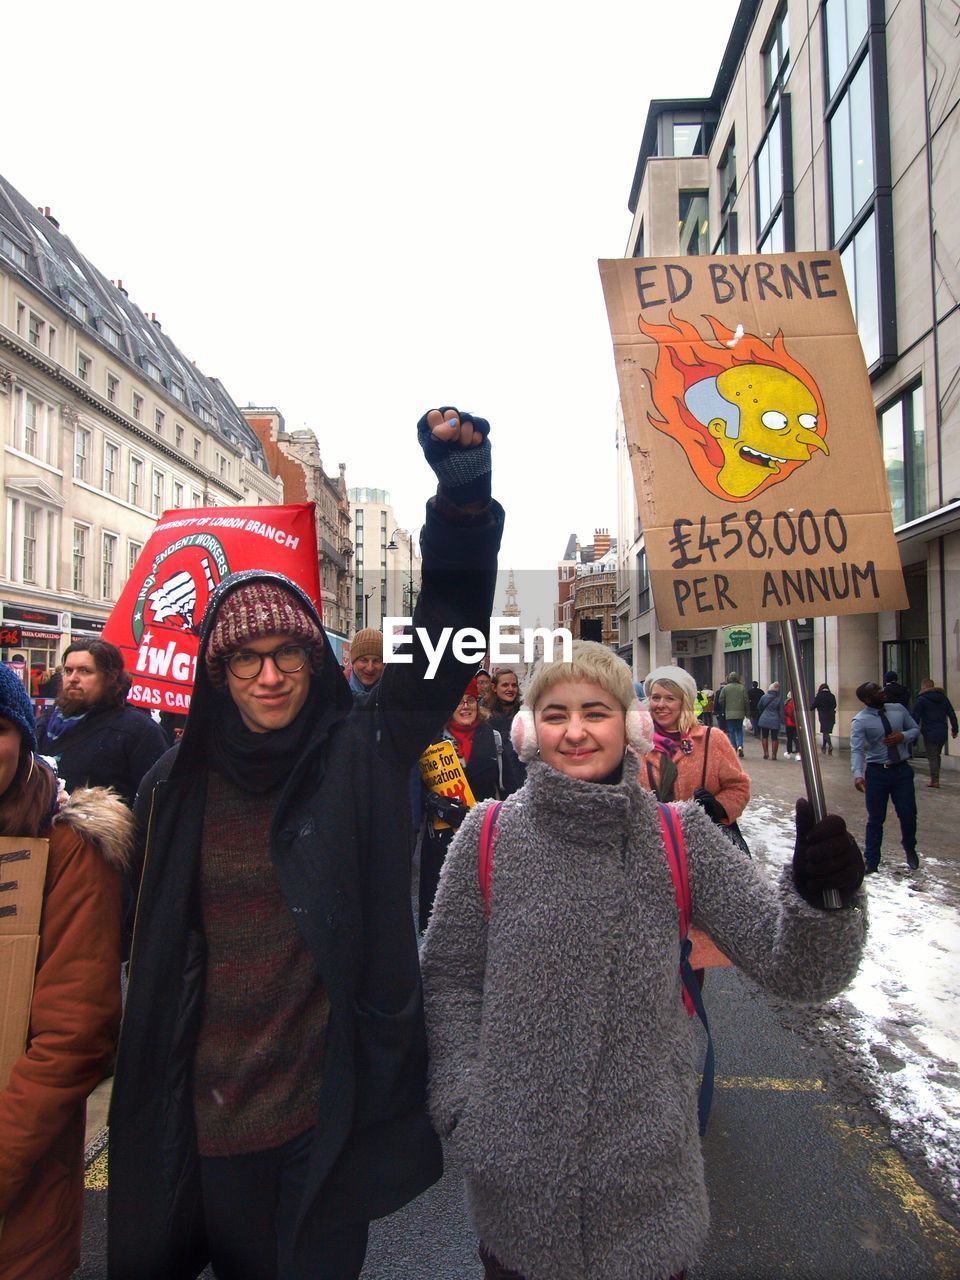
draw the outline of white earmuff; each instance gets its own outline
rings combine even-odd
[[[532,709],[525,705],[521,705],[514,717],[511,726],[511,740],[518,757],[522,762],[527,763],[535,757],[537,752],[537,740],[534,716]]]

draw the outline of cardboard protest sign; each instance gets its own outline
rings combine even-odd
[[[611,260],[599,264],[612,336],[631,461],[659,625],[666,630],[727,626],[731,623],[901,609],[907,602],[893,528],[876,416],[861,347],[836,252],[751,257]]]
[[[285,506],[180,509],[164,512],[144,548],[104,628],[103,638],[122,650],[126,670],[133,680],[128,701],[147,708],[181,714],[188,712],[197,654],[199,627],[209,595],[226,575],[246,568],[282,572],[304,589],[320,610],[320,596],[314,503]]]
[[[450,742],[444,741],[429,746],[420,757],[418,762],[423,782],[433,793],[458,800],[468,808],[474,807],[475,800],[454,746]],[[449,828],[450,824],[435,816],[432,820],[434,831]]]
[[[26,1044],[39,943],[39,931],[48,853],[48,840],[0,836],[0,1089],[6,1088],[12,1067],[23,1052]]]

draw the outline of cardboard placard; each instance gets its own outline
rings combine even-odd
[[[0,837],[0,1088],[6,1087],[12,1066],[23,1052],[26,1042],[39,943],[39,931],[48,852],[48,840],[10,837]]]
[[[659,625],[664,629],[714,628],[738,623],[906,608],[907,600],[893,527],[877,420],[861,346],[837,252],[782,255],[610,260],[599,264],[612,337],[631,462]]]
[[[429,746],[420,757],[418,763],[424,784],[435,794],[457,799],[469,809],[474,806],[475,800],[454,746],[450,742],[444,741]],[[434,815],[432,822],[434,830],[448,829],[450,825]]]

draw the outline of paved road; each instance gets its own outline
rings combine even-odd
[[[713,1213],[712,1233],[703,1256],[688,1280],[768,1279],[785,1276],[800,1280],[954,1280],[960,1276],[960,1222],[951,1206],[930,1195],[898,1152],[866,1099],[858,1095],[833,1051],[793,1032],[795,1017],[787,1017],[754,986],[731,970],[711,971],[705,991],[718,1055],[718,1081],[710,1127],[704,1146]],[[402,1212],[374,1226],[363,1280],[479,1280],[474,1238],[464,1211],[462,1181],[452,1165],[439,1185]],[[941,873],[955,884],[960,871],[955,834],[959,813],[960,782],[949,775],[940,791],[926,790],[919,769],[920,847],[945,861]],[[802,787],[801,767],[792,761],[764,762],[749,741],[746,762],[757,794],[787,813]],[[862,837],[863,799],[852,788],[847,755],[823,761],[828,807],[843,812],[854,833]],[[105,1280],[103,1237],[104,1192],[91,1186],[87,1194],[86,1250],[79,1280]],[[885,860],[900,862],[895,825],[884,847]],[[90,1179],[103,1178],[103,1158],[93,1164]]]

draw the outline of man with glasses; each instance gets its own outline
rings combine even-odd
[[[220,1280],[356,1280],[363,1265],[369,1220],[392,1212],[432,1184],[441,1172],[440,1149],[424,1108],[426,1053],[416,935],[410,899],[409,775],[437,725],[451,716],[471,672],[449,643],[433,680],[418,630],[405,650],[413,662],[388,663],[372,698],[354,701],[310,597],[282,575],[248,570],[224,578],[205,609],[191,707],[182,738],[145,779],[137,799],[139,895],[126,1006],[110,1115],[109,1251],[111,1280],[192,1280],[210,1260]],[[423,584],[414,620],[435,645],[444,628],[488,630],[503,512],[491,498],[487,423],[446,408],[420,419],[419,439],[441,482],[422,530]]]

